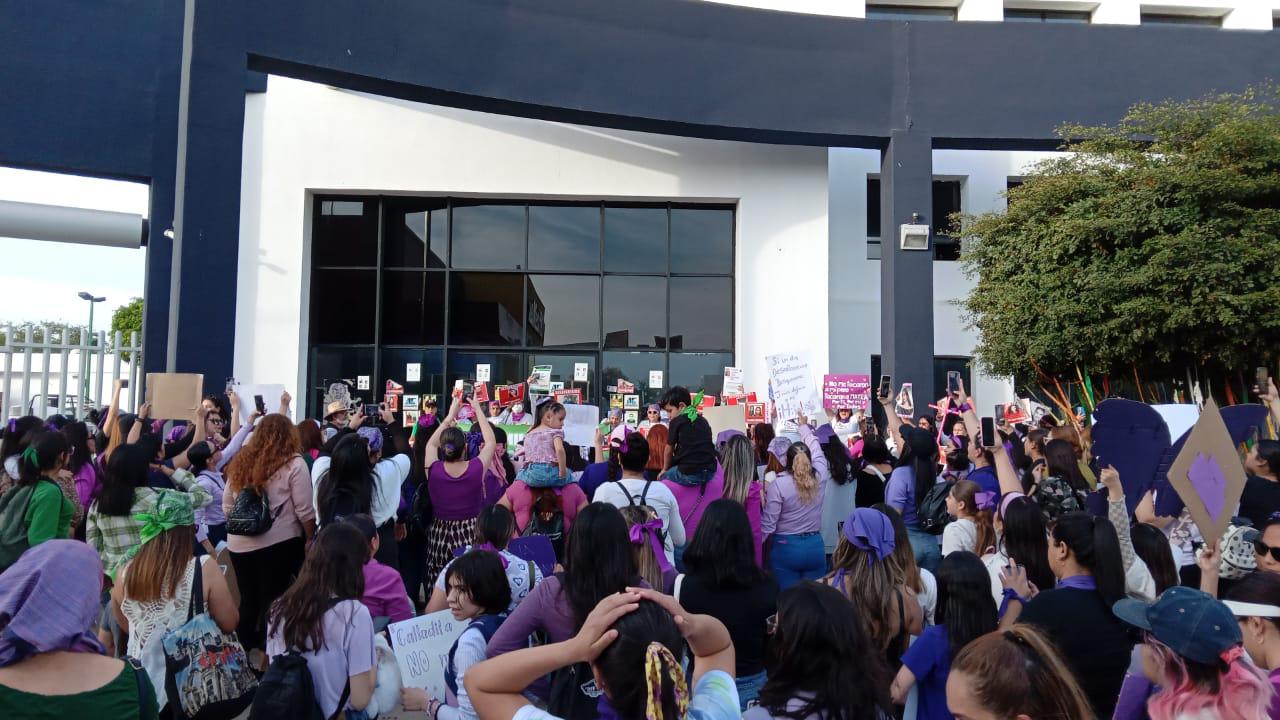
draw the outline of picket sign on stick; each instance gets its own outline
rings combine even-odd
[[[1212,543],[1220,539],[1228,526],[1244,489],[1246,479],[1237,448],[1214,400],[1210,397],[1177,457],[1168,470],[1168,480],[1183,501],[1206,542]]]

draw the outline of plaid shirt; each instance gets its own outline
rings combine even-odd
[[[160,490],[148,487],[137,487],[134,492],[134,501],[128,514],[120,516],[100,514],[97,501],[89,510],[86,534],[87,541],[99,554],[106,574],[114,580],[118,569],[129,561],[136,553],[141,543],[140,533],[143,523],[134,517],[139,514],[154,512],[161,492],[175,492],[171,490]],[[194,509],[200,509],[212,502],[212,496],[208,490],[197,483],[194,475],[184,469],[175,469],[171,477],[173,484],[189,495]]]

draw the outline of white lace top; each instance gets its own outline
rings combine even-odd
[[[126,598],[121,602],[121,612],[128,621],[129,629],[127,652],[130,657],[143,658],[143,650],[153,633],[175,629],[185,623],[190,605],[194,573],[199,567],[197,558],[192,558],[188,563],[187,567],[173,597],[147,601],[136,601]],[[123,577],[117,581],[123,583]],[[128,566],[123,572],[128,572]]]

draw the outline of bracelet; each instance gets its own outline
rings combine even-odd
[[[1002,593],[1002,601],[998,610],[998,617],[1002,619],[1008,608],[1008,604],[1014,600],[1018,601],[1021,605],[1025,607],[1027,603],[1026,599],[1017,593],[1014,589],[1006,587]]]

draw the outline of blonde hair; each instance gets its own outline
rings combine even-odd
[[[819,480],[814,470],[811,458],[807,452],[796,452],[790,462],[790,473],[792,477],[797,491],[797,496],[803,504],[811,504],[817,497],[819,486]]]
[[[632,552],[636,564],[637,572],[651,587],[661,591],[664,586],[662,572],[647,535],[643,535],[640,542],[632,544]],[[644,506],[636,505],[629,505],[619,509],[626,522],[629,530],[631,526],[642,524],[658,517]]]
[[[898,607],[896,597],[900,583],[896,566],[887,558],[877,561],[873,555],[855,547],[842,534],[832,557],[833,572],[825,577],[830,582],[841,576],[844,587],[836,587],[849,598],[866,624],[868,632],[875,646],[886,650],[896,634],[892,630],[892,621]],[[899,626],[906,619],[899,618]]]
[[[187,563],[191,560],[196,531],[195,525],[187,525],[168,529],[142,545],[125,570],[124,594],[127,599],[139,602],[144,602],[176,597],[178,586],[186,571]],[[196,571],[201,572],[198,565]]]

